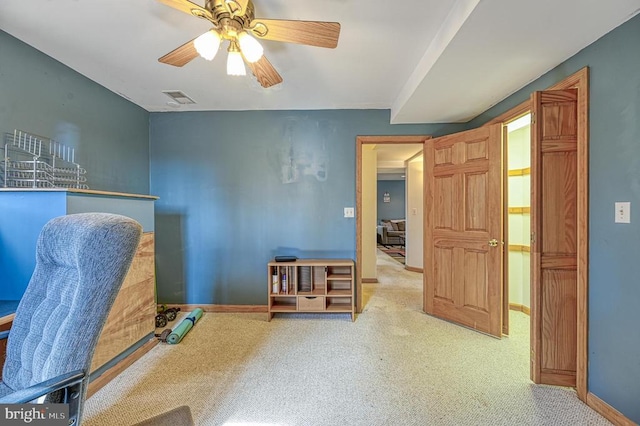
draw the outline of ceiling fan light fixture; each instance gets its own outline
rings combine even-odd
[[[243,31],[239,34],[238,39],[242,53],[248,62],[253,63],[258,61],[263,55],[264,50],[260,43],[253,37],[245,31]]]
[[[241,6],[234,0],[225,0],[225,4],[232,15],[238,14],[241,10]]]
[[[233,76],[246,76],[246,71],[241,53],[236,42],[231,40],[228,51],[227,66],[227,74]]]
[[[221,39],[220,35],[215,29],[211,29],[194,40],[194,46],[199,55],[205,59],[210,61],[213,60],[216,55],[220,45]]]
[[[283,83],[282,77],[263,53],[262,41],[293,43],[324,48],[333,48],[337,47],[341,26],[339,22],[295,20],[255,18],[254,0],[200,0],[204,7],[193,0],[157,0],[162,3],[177,10],[209,21],[211,30],[200,37],[188,41],[158,59],[159,62],[176,67],[182,67],[199,56],[213,61],[222,40],[230,42],[227,61],[227,75],[247,75],[246,66],[262,87],[267,88]]]

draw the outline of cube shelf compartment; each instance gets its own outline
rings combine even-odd
[[[278,262],[272,261],[268,263],[268,320],[270,321],[275,313],[309,312],[322,313],[350,313],[352,321],[355,320],[354,273],[354,262],[350,259],[299,259],[293,262]]]

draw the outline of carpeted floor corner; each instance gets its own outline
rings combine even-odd
[[[529,317],[519,312],[511,312],[512,335],[498,340],[426,315],[422,311],[422,275],[405,270],[402,265],[379,252],[378,261],[378,284],[363,284],[364,310],[353,323],[348,315],[314,314],[277,315],[268,323],[266,314],[205,314],[179,345],[159,345],[93,396],[86,402],[84,422],[86,426],[131,425],[180,406],[188,406],[196,425],[567,425],[608,425],[607,421],[578,400],[574,391],[566,388],[533,385],[529,379]]]

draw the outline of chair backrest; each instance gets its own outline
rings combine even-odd
[[[139,242],[142,231],[140,224],[125,216],[102,213],[83,213],[63,216],[50,220],[44,227],[39,236],[36,249],[36,266],[30,281],[17,309],[14,321],[9,335],[2,381],[15,391],[75,370],[82,369],[88,374],[96,344],[110,310],[130,266]]]

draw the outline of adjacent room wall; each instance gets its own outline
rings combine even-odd
[[[406,169],[407,205],[406,209],[407,215],[406,220],[406,250],[405,265],[416,270],[422,270],[424,262],[424,240],[423,236],[424,224],[424,161],[422,151],[418,155],[406,162],[407,166]]]
[[[0,30],[0,135],[2,139],[0,147],[4,147],[4,134],[18,129],[53,139],[75,149],[75,160],[87,170],[88,185],[91,189],[144,194],[149,194],[149,116],[148,112],[8,34]]]
[[[532,91],[546,88],[586,66],[590,67],[589,228],[589,347],[588,390],[634,422],[640,423],[640,356],[640,330],[638,317],[640,264],[638,250],[640,239],[640,216],[633,213],[640,207],[640,55],[638,49],[640,42],[640,14],[606,35],[568,60],[469,123],[469,129],[478,126],[527,99]],[[614,205],[615,201],[630,201],[632,207],[630,224],[614,224]]]
[[[377,230],[376,226],[377,196],[377,152],[373,144],[364,144],[360,146],[362,150],[361,163],[361,180],[362,196],[361,207],[363,211],[361,212],[362,240],[362,246],[361,279],[374,283],[377,279]]]
[[[460,129],[462,125],[389,125],[389,110],[329,110],[321,111],[182,112],[152,113],[150,121],[151,192],[160,197],[156,205],[156,237],[158,298],[160,302],[174,303],[266,305],[267,262],[276,255],[291,254],[301,257],[343,257],[355,259],[355,218],[343,218],[343,207],[355,207],[356,139],[357,135],[381,135],[414,134],[439,135]]]
[[[377,222],[380,223],[380,220],[387,219],[401,219],[405,218],[406,200],[406,184],[405,180],[377,180]],[[383,198],[386,191],[390,196],[390,202],[385,203]]]

